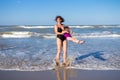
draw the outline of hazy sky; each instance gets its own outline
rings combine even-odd
[[[79,25],[104,24],[120,24],[120,0],[0,0],[0,25],[54,25],[55,23],[54,19],[56,15],[60,15],[64,17],[66,21],[65,20],[65,24],[70,25]]]

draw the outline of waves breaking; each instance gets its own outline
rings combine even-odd
[[[56,36],[54,33],[54,26],[0,26],[0,70],[11,70],[30,71],[50,70],[54,68],[53,60],[56,54],[56,44],[55,40]],[[76,25],[78,26],[69,26],[72,28],[73,32],[73,34],[72,35],[80,39],[81,38],[85,40],[85,44],[80,45],[69,42],[68,47],[69,45],[68,52],[71,57],[72,55],[72,65],[70,68],[80,69],[91,70],[120,70],[120,44],[120,26],[118,25],[106,26],[100,25],[82,26]]]
[[[44,33],[30,32],[31,31],[27,32],[29,31],[23,32],[17,32],[14,31],[10,32],[4,32],[0,33],[0,37],[3,38],[27,38],[36,37],[49,38],[56,38],[56,35],[51,33]],[[72,35],[79,38],[119,38],[120,36],[120,34],[114,33],[107,31],[102,31],[104,32],[100,32],[86,33],[80,33],[82,34],[78,33],[73,33]]]

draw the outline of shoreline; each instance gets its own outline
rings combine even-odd
[[[72,69],[61,68],[57,68],[54,70],[38,71],[6,71],[0,70],[0,79],[2,80],[6,80],[10,79],[15,80],[93,80],[91,79],[96,80],[119,80],[120,78],[120,70],[88,70]]]

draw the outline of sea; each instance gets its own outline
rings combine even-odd
[[[34,71],[51,70],[55,68],[55,65],[54,60],[56,55],[57,49],[56,40],[56,36],[54,32],[54,26],[52,25],[0,25],[0,70],[8,70],[27,71]],[[77,44],[73,42],[69,41],[68,42],[68,47],[67,54],[69,61],[70,59],[71,66],[67,67],[69,68],[87,70],[120,70],[120,25],[68,25],[71,29],[73,32],[72,36],[73,36],[80,40],[84,40],[86,42],[83,44]],[[60,60],[62,64],[63,58],[62,60],[63,50],[61,53],[61,58]]]

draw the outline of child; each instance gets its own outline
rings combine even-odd
[[[83,44],[85,42],[83,40],[79,40],[74,37],[71,36],[71,32],[69,27],[67,25],[66,27],[65,25],[64,30],[68,32],[64,33],[64,35],[66,38],[66,39],[74,42],[79,44]]]

